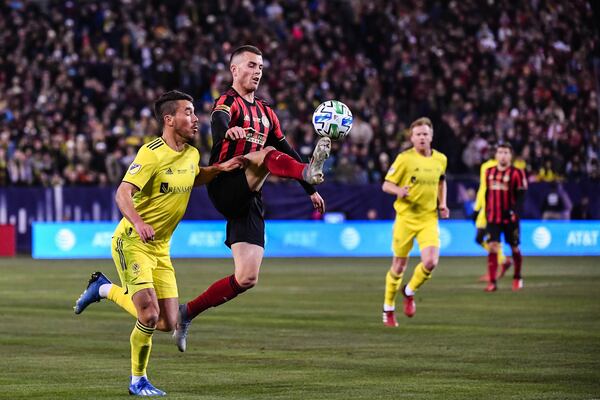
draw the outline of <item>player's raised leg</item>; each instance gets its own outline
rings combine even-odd
[[[320,138],[315,147],[311,160],[307,165],[298,161],[291,156],[272,147],[267,147],[263,150],[246,154],[245,158],[249,160],[250,164],[247,169],[248,173],[246,174],[250,187],[261,186],[266,176],[265,172],[268,172],[276,176],[295,179],[304,181],[310,184],[319,184],[323,182],[323,168],[325,160],[329,157],[331,149],[331,139],[327,137]],[[260,180],[257,182],[252,182],[256,178]]]
[[[75,302],[75,306],[73,307],[75,314],[81,314],[91,303],[98,302],[102,299],[105,298],[108,293],[108,289],[112,286],[112,282],[101,272],[97,271],[92,274],[89,280],[86,288]]]

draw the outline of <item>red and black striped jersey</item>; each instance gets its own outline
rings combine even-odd
[[[520,190],[526,190],[527,186],[527,182],[525,172],[511,165],[507,169],[501,170],[496,166],[490,167],[486,172],[485,178],[487,187],[486,194],[486,214],[487,222],[501,224],[511,222],[511,213],[516,212],[518,192]]]
[[[239,95],[234,89],[230,88],[227,92],[218,98],[214,105],[211,116],[211,124],[213,140],[213,144],[211,153],[210,164],[224,162],[236,156],[258,151],[268,145],[273,145],[284,137],[279,121],[272,108],[263,101],[255,98],[254,103],[250,103]],[[243,127],[246,132],[246,138],[234,141],[225,138],[225,130],[235,126]]]

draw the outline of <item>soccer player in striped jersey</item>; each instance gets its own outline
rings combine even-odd
[[[234,273],[215,282],[196,298],[181,306],[175,337],[179,351],[185,351],[187,333],[192,319],[207,309],[221,305],[256,285],[263,256],[265,230],[261,189],[269,173],[277,176],[296,179],[301,184],[315,208],[322,213],[326,203],[312,185],[323,182],[323,164],[329,155],[331,144],[330,138],[319,138],[309,165],[301,163],[301,159],[286,140],[277,117],[272,108],[265,102],[256,98],[255,94],[263,74],[263,60],[261,51],[254,46],[244,45],[233,51],[230,60],[230,69],[233,78],[232,87],[216,101],[211,117],[213,144],[210,163],[223,162],[241,154],[249,161],[248,168],[222,174],[208,185],[209,196],[216,208],[227,220],[225,244],[231,248],[234,261]]]
[[[116,228],[112,241],[112,254],[122,285],[114,284],[100,272],[93,273],[86,289],[76,303],[74,309],[76,314],[80,314],[89,304],[107,298],[120,306],[137,319],[130,337],[131,353],[131,381],[129,387],[129,394],[144,396],[156,396],[166,394],[147,380],[146,371],[152,345],[152,337],[155,330],[170,332],[175,328],[178,309],[178,292],[174,269],[170,259],[170,241],[172,234],[185,212],[193,186],[207,183],[221,172],[245,167],[245,160],[239,157],[205,168],[199,167],[199,154],[196,148],[188,144],[198,130],[198,119],[195,114],[191,96],[175,90],[164,94],[154,103],[155,113],[162,128],[162,136],[142,146],[127,171],[116,193],[116,203],[124,216]]]
[[[523,200],[527,186],[527,182],[524,171],[512,166],[512,146],[508,143],[499,143],[496,149],[495,157],[497,165],[489,168],[486,172],[485,177],[486,186],[485,201],[487,224],[486,230],[489,235],[488,270],[489,282],[484,291],[491,292],[497,290],[496,276],[498,267],[498,249],[500,245],[500,238],[503,233],[505,242],[511,246],[514,268],[513,283],[512,288],[514,292],[523,288],[523,282],[521,274],[522,262],[522,257],[519,246],[520,242],[520,231],[519,218],[517,213]]]
[[[475,224],[476,228],[476,234],[475,241],[488,252],[489,250],[488,240],[489,238],[486,231],[487,220],[485,210],[485,195],[487,187],[485,177],[488,169],[497,165],[497,160],[493,157],[483,163],[480,167],[480,184],[477,193],[474,209],[477,213]],[[498,263],[501,267],[501,272],[497,278],[503,277],[512,264],[510,258],[506,257],[503,252],[502,246],[498,246]],[[489,282],[489,277],[486,270],[486,273],[480,277],[480,281]],[[490,154],[493,154],[494,149],[490,148]]]

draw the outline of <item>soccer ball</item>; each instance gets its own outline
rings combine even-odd
[[[335,141],[343,138],[348,135],[352,127],[353,119],[352,111],[342,102],[335,100],[330,100],[319,105],[313,113],[312,122],[316,132],[320,136],[328,137]]]

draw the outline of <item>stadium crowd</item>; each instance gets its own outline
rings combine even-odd
[[[259,95],[274,105],[290,142],[307,158],[316,140],[310,121],[313,109],[324,99],[338,98],[350,106],[356,119],[348,140],[337,144],[329,163],[330,179],[351,183],[380,182],[396,154],[407,146],[406,128],[412,119],[426,114],[435,121],[434,147],[448,155],[450,174],[476,173],[491,143],[500,139],[512,142],[518,162],[527,167],[529,179],[544,181],[590,179],[600,181],[600,152],[597,81],[594,70],[594,57],[599,57],[600,41],[588,1],[533,0],[515,3],[507,0],[438,2],[430,1],[357,0],[353,1],[247,0],[199,2],[188,0],[178,2],[131,0],[94,2],[13,0],[0,3],[0,185],[111,185],[119,181],[140,145],[158,135],[150,104],[164,91],[176,88],[194,95],[201,122],[196,144],[206,164],[211,143],[209,114],[214,100],[229,84],[228,56],[234,47],[250,42],[264,51],[265,69]]]

